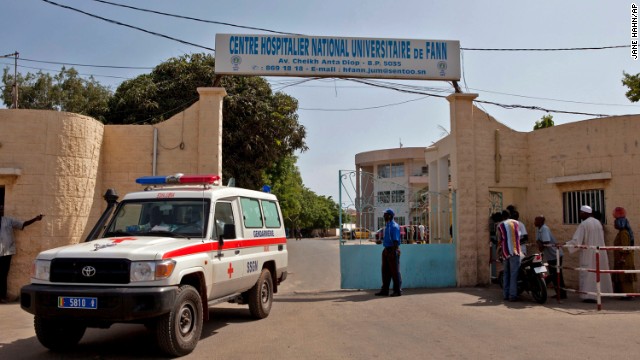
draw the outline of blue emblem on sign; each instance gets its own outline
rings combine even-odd
[[[446,61],[439,61],[437,64],[437,66],[440,71],[440,76],[445,76],[445,70],[447,69],[447,65]]]
[[[240,56],[236,55],[235,55],[230,58],[230,61],[232,65],[234,71],[236,71],[239,69],[239,65],[242,63],[242,59]]]

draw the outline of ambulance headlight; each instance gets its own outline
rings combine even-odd
[[[164,260],[160,261],[139,261],[131,263],[130,274],[130,281],[133,282],[150,281],[164,279],[170,277],[175,267],[176,262],[173,260]]]
[[[35,260],[32,265],[33,265],[32,270],[32,277],[39,280],[50,281],[50,275],[51,261],[47,260]]]

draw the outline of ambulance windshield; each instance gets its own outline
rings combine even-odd
[[[167,236],[195,238],[204,238],[207,233],[209,199],[181,199],[130,200],[121,202],[103,236],[107,237],[132,235],[139,236]]]

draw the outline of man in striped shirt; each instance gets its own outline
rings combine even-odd
[[[517,281],[521,258],[520,237],[520,230],[518,221],[509,218],[509,211],[503,211],[502,214],[503,221],[497,226],[497,233],[499,248],[499,253],[503,261],[503,299],[510,301],[517,301],[518,292],[517,289]]]

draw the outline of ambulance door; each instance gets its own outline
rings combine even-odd
[[[212,270],[213,285],[210,291],[209,298],[217,298],[232,294],[241,286],[240,284],[243,274],[243,267],[239,256],[238,246],[242,232],[238,218],[238,207],[236,201],[217,201],[214,206],[213,229],[212,235],[216,250],[212,251],[210,254],[211,261],[213,265]],[[225,225],[232,225],[235,230],[235,236],[229,236],[223,239],[223,243],[221,248],[218,247],[218,240],[220,236],[224,234]]]
[[[243,226],[243,236],[246,244],[240,250],[239,256],[243,265],[243,287],[248,288],[252,287],[257,281],[262,269],[266,253],[265,238],[272,236],[273,231],[265,231],[264,219],[260,200],[255,198],[241,197],[240,201]]]

